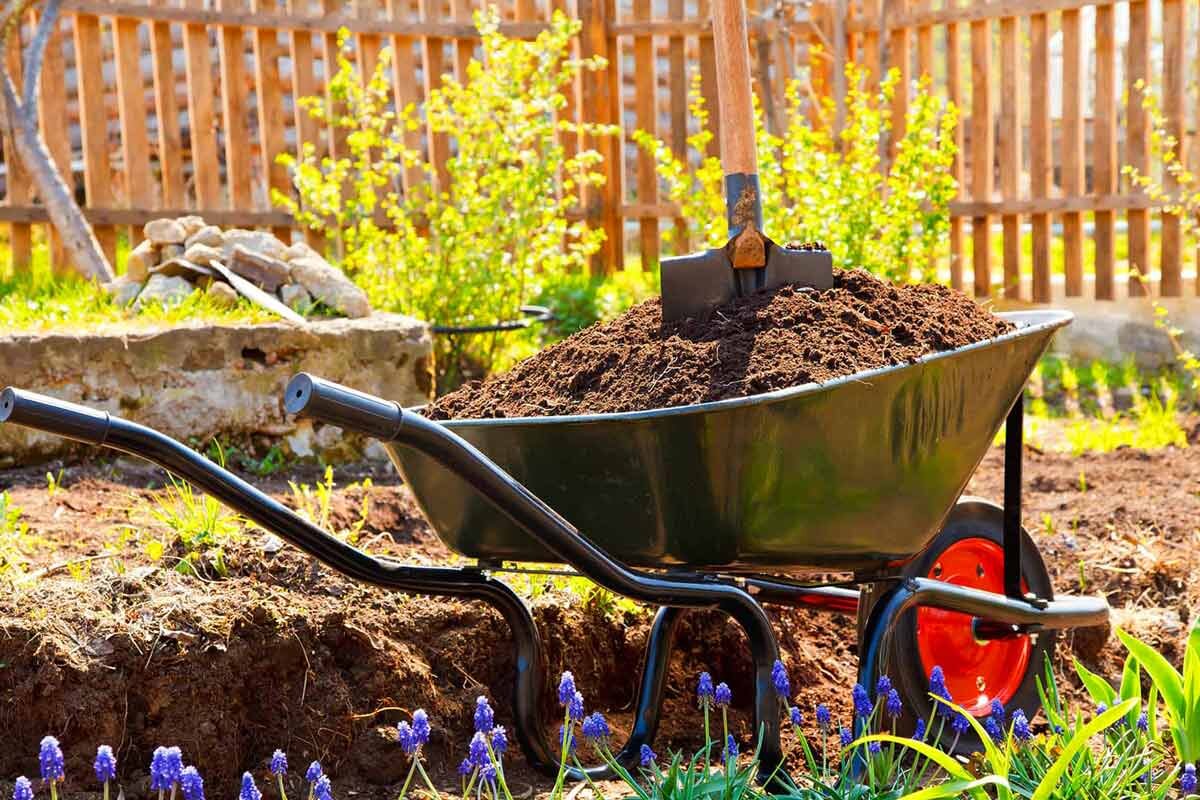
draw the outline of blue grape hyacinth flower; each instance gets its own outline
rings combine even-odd
[[[407,721],[400,721],[397,726],[397,739],[402,751],[407,755],[413,755],[416,751],[418,746],[416,738],[410,725]]]
[[[723,752],[723,758],[727,763],[731,762],[735,762],[739,754],[739,748],[736,740],[732,734],[727,734],[726,746]]]
[[[313,794],[314,800],[333,800],[332,789],[330,778],[323,773],[314,784],[313,789]]]
[[[189,766],[182,769],[180,780],[180,787],[184,800],[205,800],[204,787],[204,782],[195,766]]]
[[[580,691],[575,691],[567,705],[567,709],[568,717],[572,723],[582,721],[584,717],[584,698]]]
[[[170,784],[166,777],[166,747],[158,746],[153,752],[150,767],[150,790],[157,791],[161,794],[170,788]]]
[[[704,707],[710,704],[714,695],[714,685],[711,676],[708,672],[701,672],[698,679],[697,686],[697,697],[700,705]]]
[[[840,744],[844,747],[848,746],[853,742],[854,738],[852,733],[849,728],[842,727],[839,732],[839,738]]]
[[[1003,704],[998,698],[991,700],[990,709],[990,714],[1002,728],[1006,722],[1006,712]]]
[[[803,723],[803,715],[799,708],[793,705],[789,710],[789,720],[793,726],[799,728]]]
[[[164,760],[165,770],[165,777],[169,785],[173,786],[179,782],[184,768],[181,749],[178,746],[166,747]]]
[[[929,690],[930,694],[947,701],[953,700],[946,685],[943,669],[939,666],[934,666],[930,673],[929,684]],[[936,703],[936,712],[938,715],[945,716],[955,713],[952,708],[943,703]]]
[[[900,717],[903,712],[903,704],[899,692],[893,688],[890,687],[886,695],[885,708],[886,713],[893,719]]]
[[[882,743],[878,741],[871,741],[868,745],[868,750],[871,755],[876,755],[880,753],[882,749]]]
[[[1195,764],[1189,763],[1184,766],[1181,773],[1180,784],[1181,791],[1186,795],[1190,795],[1196,793],[1198,782],[1196,768]]]
[[[42,780],[52,784],[65,779],[65,770],[63,753],[57,739],[52,736],[45,736],[41,741],[39,751],[39,760],[40,772]]]
[[[310,764],[305,773],[305,780],[311,784],[315,784],[318,779],[324,774],[321,764],[317,761],[310,762]]]
[[[924,741],[927,731],[927,724],[924,718],[917,719],[912,739],[919,741]]]
[[[269,769],[272,775],[279,777],[286,775],[288,769],[288,765],[286,753],[280,749],[276,749],[273,754],[270,762]]]
[[[605,718],[601,712],[597,711],[584,719],[581,730],[584,737],[597,745],[602,745],[609,737],[611,733],[609,726]]]
[[[34,794],[31,782],[25,776],[21,776],[16,779],[12,796],[14,800],[33,800]]]
[[[722,682],[715,687],[713,698],[716,706],[722,708],[726,708],[731,704],[732,698],[732,693],[730,688],[726,683]]]
[[[424,709],[416,709],[413,713],[411,727],[417,742],[418,746],[428,744],[431,734],[431,725],[427,713]]]
[[[485,732],[477,731],[470,742],[468,748],[468,757],[475,766],[481,768],[490,763],[491,759],[488,750],[488,743]]]
[[[964,714],[955,711],[951,724],[951,729],[955,734],[960,735],[964,733],[970,728],[970,724],[967,718]]]
[[[262,794],[256,785],[253,777],[250,772],[244,772],[241,781],[241,786],[239,794],[239,800],[262,800]]]
[[[823,731],[827,731],[831,725],[831,714],[828,707],[824,704],[819,704],[816,708],[815,714],[818,727]]]
[[[489,703],[486,697],[481,695],[477,698],[476,707],[474,714],[474,724],[476,732],[490,733],[494,725],[494,712]]]
[[[96,755],[93,766],[97,780],[102,784],[115,779],[116,775],[116,760],[110,745],[100,745],[97,749]]]
[[[1137,727],[1140,732],[1145,733],[1149,732],[1149,721],[1147,711],[1142,711],[1137,720]]]
[[[893,688],[892,682],[885,673],[878,678],[875,689],[875,695],[877,700],[886,698]]]
[[[469,758],[464,758],[460,763],[457,769],[458,774],[463,777],[470,775],[474,771],[474,766]]]
[[[994,716],[989,716],[984,721],[983,725],[985,730],[993,741],[999,742],[1004,739],[1004,731],[1000,724]]]
[[[656,753],[652,750],[650,746],[646,744],[642,744],[639,751],[639,759],[641,767],[648,767],[654,764],[657,758]]]
[[[1032,733],[1028,719],[1023,709],[1016,709],[1012,715],[1012,723],[1013,737],[1019,742],[1026,742],[1032,739]]]
[[[558,688],[558,699],[560,706],[567,707],[577,690],[572,671],[564,671],[561,676]]]
[[[502,755],[508,750],[508,740],[506,730],[503,726],[496,726],[493,730],[491,736],[491,743],[492,751],[498,756]]]
[[[775,660],[772,670],[772,682],[775,690],[778,696],[785,701],[789,700],[791,692],[790,681],[785,665],[779,660]]]
[[[874,706],[870,699],[866,688],[860,684],[855,684],[852,692],[852,696],[855,715],[862,718],[868,717],[872,714]]]

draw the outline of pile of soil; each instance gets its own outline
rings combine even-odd
[[[522,362],[509,372],[468,384],[438,400],[425,412],[434,419],[515,417],[637,411],[746,396],[909,362],[930,353],[961,347],[1005,333],[1012,327],[967,297],[942,285],[898,285],[883,281],[862,270],[835,270],[834,287],[821,292],[789,285],[732,301],[704,317],[663,325],[659,298],[644,302],[609,323],[592,326]]]

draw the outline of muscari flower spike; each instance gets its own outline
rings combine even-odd
[[[875,755],[880,753],[882,749],[882,744],[878,741],[871,741],[868,745],[868,749],[870,754]]]
[[[561,676],[558,691],[558,700],[560,705],[564,707],[568,706],[576,692],[576,685],[571,671],[564,671]]]
[[[1105,703],[1102,702],[1097,705],[1096,715],[1099,716],[1107,712],[1109,706]]]
[[[283,750],[276,749],[271,758],[269,769],[272,775],[279,777],[286,775],[288,768],[287,757]]]
[[[468,757],[475,766],[479,767],[483,767],[490,763],[491,759],[488,750],[488,744],[486,736],[482,731],[477,731],[469,744],[468,751]]]
[[[506,731],[503,726],[496,726],[493,730],[491,736],[491,746],[493,751],[497,756],[502,755],[508,750],[508,741]]]
[[[494,785],[497,782],[498,772],[494,763],[489,762],[481,768],[481,779],[486,783]]]
[[[471,774],[474,769],[474,766],[469,758],[464,758],[459,765],[457,771],[459,775],[465,777]]]
[[[803,723],[803,715],[798,707],[792,706],[789,710],[789,717],[791,724],[795,727],[800,727]]]
[[[698,679],[697,686],[697,698],[702,707],[712,700],[714,693],[714,687],[711,676],[708,672],[701,672]]]
[[[715,688],[713,697],[716,706],[724,708],[730,705],[732,698],[731,690],[727,684],[723,682],[718,684]]]
[[[413,730],[407,721],[400,721],[397,726],[397,739],[402,751],[407,755],[412,755],[417,751],[418,744]]]
[[[39,752],[39,766],[42,780],[47,782],[62,781],[65,777],[64,757],[58,741],[54,736],[46,736],[41,740]]]
[[[333,800],[331,781],[327,775],[323,774],[318,777],[313,788],[313,795],[315,800]]]
[[[875,688],[875,695],[877,700],[879,699],[886,698],[893,687],[889,677],[886,674],[879,677]]]
[[[640,765],[643,767],[651,766],[656,760],[657,756],[648,744],[642,744],[639,751],[640,759]]]
[[[853,741],[853,735],[849,728],[842,727],[839,732],[839,738],[840,744],[844,747],[849,746]]]
[[[573,722],[577,722],[582,721],[584,714],[584,698],[580,691],[575,691],[567,705],[568,715],[569,719]]]
[[[165,776],[169,785],[179,783],[183,769],[182,750],[177,746],[172,746],[165,749]]]
[[[724,759],[728,762],[736,761],[739,751],[738,745],[733,735],[729,734],[727,737],[727,742],[723,754]]]
[[[609,737],[611,732],[608,724],[602,713],[597,711],[584,719],[582,726],[582,733],[585,738],[595,743],[601,743]]]
[[[312,761],[305,773],[305,780],[310,783],[314,784],[324,773],[321,764],[317,761]]]
[[[819,704],[816,708],[815,714],[818,726],[823,730],[827,730],[831,724],[831,715],[828,707],[824,704]]]
[[[969,729],[970,724],[966,716],[961,713],[955,712],[951,724],[952,731],[959,735],[964,733]]]
[[[925,718],[919,718],[916,723],[913,735],[913,739],[920,741],[924,741],[927,731],[927,724]]]
[[[494,712],[485,696],[478,696],[474,717],[474,724],[476,731],[486,733],[490,732],[494,726]]]
[[[188,766],[182,770],[180,780],[180,786],[184,800],[205,800],[203,780],[195,766]]]
[[[96,755],[93,766],[96,777],[101,784],[115,779],[116,775],[116,760],[110,745],[100,745],[97,749]]]
[[[160,746],[153,751],[150,767],[150,774],[151,778],[150,787],[151,791],[156,791],[163,792],[170,788],[170,783],[166,776],[166,747]]]
[[[242,777],[239,795],[239,800],[262,800],[262,794],[256,785],[251,772],[244,772]]]
[[[855,715],[859,717],[869,717],[872,713],[874,707],[865,688],[860,684],[856,684],[853,689],[852,694],[854,710]]]
[[[428,744],[431,734],[431,725],[427,713],[422,709],[418,709],[413,712],[412,719],[412,729],[417,741],[418,745],[423,745]]]
[[[990,709],[990,715],[995,718],[998,724],[1003,727],[1006,721],[1006,712],[1003,704],[998,698],[991,700]]]
[[[1149,722],[1147,712],[1142,711],[1137,721],[1137,727],[1140,732],[1145,733],[1149,731]]]
[[[1180,782],[1180,787],[1184,794],[1187,795],[1195,793],[1197,789],[1197,777],[1196,766],[1191,763],[1184,765],[1181,775]]]
[[[1016,709],[1012,715],[1012,723],[1013,737],[1020,742],[1025,742],[1032,739],[1032,733],[1029,722],[1023,709]]]
[[[785,665],[779,660],[775,660],[772,670],[772,681],[776,692],[780,697],[786,701],[790,698],[790,680]]]
[[[1004,737],[1003,729],[994,716],[989,716],[984,721],[983,726],[985,730],[992,739],[997,742],[1002,741]]]
[[[34,795],[31,783],[25,776],[21,776],[16,779],[13,792],[13,800],[33,800]]]
[[[934,666],[930,673],[929,686],[929,692],[933,695],[947,701],[952,699],[945,682],[944,671],[940,666]],[[947,716],[953,713],[953,709],[942,703],[937,703],[937,714],[943,716]]]
[[[894,688],[890,688],[886,695],[885,710],[888,715],[894,719],[900,717],[903,711],[903,704],[898,691]]]

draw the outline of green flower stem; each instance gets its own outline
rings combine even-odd
[[[287,800],[286,793],[285,789],[282,775],[276,775],[277,783],[281,800]]]
[[[57,780],[50,780],[50,788],[51,800],[58,800],[57,795]]]
[[[493,749],[489,737],[484,737],[489,757],[494,765],[496,765],[497,773],[497,783],[502,792],[506,800],[513,800],[505,781],[502,766],[500,761]]]
[[[709,760],[711,748],[711,741],[709,711],[709,704],[707,699],[702,701],[704,713],[704,732],[705,736],[704,755],[704,772],[706,776],[710,770],[710,762]]]
[[[570,719],[569,710],[564,710],[563,735],[560,744],[559,768],[555,783],[550,795],[550,800],[557,800],[561,797],[566,773],[566,765],[568,753],[568,744],[573,736],[573,726]]]
[[[416,760],[414,759],[407,776],[398,796],[398,800],[402,800],[406,797],[408,790],[416,769]]]
[[[415,758],[414,763],[426,786],[435,800],[440,800],[440,794],[432,782],[424,769],[422,764],[419,758]]]
[[[109,781],[106,780],[103,785],[103,800],[109,800]]]

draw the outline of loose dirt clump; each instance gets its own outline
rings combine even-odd
[[[509,372],[467,385],[435,402],[427,412],[434,419],[513,417],[635,411],[741,397],[909,362],[928,354],[960,347],[1003,334],[1012,327],[964,295],[941,285],[898,285],[877,279],[863,270],[835,271],[834,288],[822,292],[790,286],[736,300],[713,311],[708,317],[662,325],[660,299],[646,301],[609,323],[592,326],[522,362]]]

